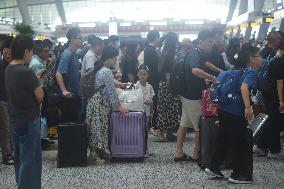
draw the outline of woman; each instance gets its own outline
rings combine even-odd
[[[110,68],[110,67],[115,65],[118,53],[116,49],[112,47],[108,47],[103,50],[101,60],[95,64],[96,77],[95,84],[96,91],[94,95],[88,100],[86,117],[86,121],[88,132],[88,145],[90,149],[90,160],[99,165],[105,163],[104,157],[105,157],[108,146],[108,142],[109,140],[108,136],[109,124],[109,116],[111,112],[113,105],[120,112],[125,113],[127,110],[123,108],[119,102],[118,97],[116,90],[114,81],[114,77]]]
[[[177,51],[178,39],[178,35],[170,31],[165,38],[165,42],[158,66],[159,73],[160,75],[160,79],[158,95],[157,118],[157,127],[159,130],[158,137],[163,141],[172,140],[176,140],[176,136],[173,135],[173,132],[178,128],[180,124],[181,112],[181,106],[179,98],[174,96],[171,93],[170,95],[168,86],[173,66],[175,63],[175,56]]]
[[[123,70],[122,77],[124,83],[128,83],[129,82],[135,84],[137,80],[137,73],[138,65],[139,65],[137,57],[138,57],[138,45],[135,43],[131,43],[127,45],[127,49],[125,58],[122,61],[122,66]]]
[[[257,71],[261,65],[261,57],[258,48],[254,47],[248,43],[243,45],[242,49],[239,54],[236,64],[236,68],[244,70],[239,80],[239,81],[235,95],[243,97],[242,98],[243,103],[236,102],[224,103],[220,103],[219,122],[219,132],[216,143],[216,150],[214,154],[210,165],[204,171],[214,177],[225,177],[220,171],[219,168],[223,162],[227,153],[228,149],[230,149],[232,156],[232,165],[233,171],[229,179],[229,182],[240,184],[252,183],[253,163],[252,156],[252,146],[250,146],[250,138],[252,137],[247,128],[248,122],[253,119],[253,113],[251,105],[250,90],[254,87],[257,77]],[[218,78],[220,81],[229,71],[220,74]]]

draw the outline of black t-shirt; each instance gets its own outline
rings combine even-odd
[[[6,97],[5,82],[5,71],[8,65],[8,62],[7,61],[3,59],[4,60],[0,60],[0,101],[6,101]]]
[[[39,82],[36,76],[33,71],[26,67],[27,66],[16,64],[18,65],[9,65],[6,69],[5,77],[6,83],[6,88],[8,108],[9,113],[10,117],[10,123],[11,127],[20,127],[24,125],[28,122],[38,117],[40,113],[40,106],[34,94],[34,90],[40,86]]]
[[[208,61],[220,69],[225,70],[225,65],[223,57],[219,51],[218,50],[216,46],[213,46],[211,51],[208,57]],[[219,73],[214,72],[212,71],[208,68],[206,68],[206,72],[212,75],[217,76],[218,76]]]
[[[276,55],[276,51],[274,51],[271,47],[267,46],[261,51],[261,53],[260,54],[263,60],[264,59],[268,59],[268,60],[275,56]]]
[[[283,80],[284,78],[284,57],[281,57],[279,58],[274,61],[270,63],[268,75],[270,75],[268,76],[275,80]]]
[[[122,78],[125,83],[129,82],[128,74],[133,74],[135,81],[137,80],[137,73],[138,65],[139,65],[138,61],[136,57],[126,56],[122,61],[123,69]]]
[[[155,91],[158,89],[159,81],[158,65],[159,61],[159,57],[158,52],[157,52],[155,47],[149,45],[149,46],[146,47],[144,51],[144,63],[149,69],[149,77],[148,81],[153,87]]]
[[[206,85],[205,80],[193,75],[192,70],[194,68],[198,68],[204,70],[205,70],[205,66],[204,64],[206,60],[206,57],[204,53],[202,53],[202,51],[198,49],[193,49],[185,58],[185,76],[186,84],[185,82],[186,87],[185,94],[182,96],[190,100],[200,100],[202,95],[202,89],[203,91],[206,87]]]

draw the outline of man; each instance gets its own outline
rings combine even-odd
[[[268,60],[275,56],[281,39],[281,34],[279,32],[273,31],[269,33],[267,37],[267,44],[265,48],[261,51],[261,55],[263,59],[267,59]]]
[[[111,37],[110,35],[107,41],[107,45],[105,46],[113,47],[118,50],[119,54],[117,58],[116,64],[115,65],[112,69],[113,73],[117,73],[115,72],[120,71],[121,73],[121,69],[119,64],[120,64],[122,57],[122,53],[120,47],[120,41],[119,37],[115,35],[111,35]]]
[[[2,54],[4,42],[8,39],[8,36],[4,34],[0,34],[0,60],[2,60],[2,55],[4,54]]]
[[[94,65],[101,57],[104,45],[102,39],[98,37],[93,37],[95,38],[89,38],[89,39],[88,43],[92,46],[90,48],[83,59],[82,63],[81,74],[83,75],[85,74],[94,67]]]
[[[5,85],[5,71],[7,67],[12,60],[11,53],[11,48],[12,39],[8,38],[4,42],[2,46],[3,48],[3,59],[0,63],[0,144],[2,151],[3,164],[9,165],[13,165],[14,163],[14,159],[12,155],[10,140],[10,139],[9,118],[7,105],[7,101]]]
[[[205,79],[215,82],[216,78],[204,71],[205,69],[206,56],[211,50],[213,42],[213,35],[207,30],[203,30],[198,35],[198,47],[190,52],[185,59],[185,78],[186,82],[184,95],[181,97],[182,105],[182,114],[180,128],[178,129],[177,138],[176,150],[175,157],[175,161],[197,161],[199,158],[200,146],[199,133],[199,129],[198,125],[201,114],[201,98],[202,90],[206,88]],[[187,128],[192,124],[195,131],[195,143],[193,156],[188,156],[184,153],[182,148],[186,133]]]
[[[160,36],[159,32],[155,30],[152,30],[148,33],[147,38],[149,43],[147,47],[144,50],[144,63],[149,69],[149,77],[148,81],[150,85],[151,84],[156,94],[157,92],[158,94],[159,82],[158,64],[159,62],[159,54],[157,49],[160,45]],[[152,127],[155,127],[156,123],[156,115],[157,109],[158,95],[155,95],[153,99],[153,104],[154,114],[152,122]]]
[[[181,43],[181,49],[177,55],[176,59],[178,63],[179,62],[183,62],[186,55],[189,51],[193,49],[193,45],[190,39],[188,38],[184,38]]]
[[[15,175],[17,184],[19,189],[37,189],[41,188],[42,159],[41,146],[40,118],[39,120],[40,112],[40,104],[43,98],[44,94],[43,90],[35,74],[30,69],[25,66],[30,62],[33,54],[33,41],[28,37],[17,37],[12,44],[11,49],[11,53],[13,61],[10,63],[6,69],[6,73],[5,77],[7,98],[8,108],[10,117],[11,135],[14,148],[15,162]]]
[[[62,102],[61,106],[62,114],[62,122],[76,122],[80,121],[80,114],[81,100],[79,96],[79,62],[78,57],[75,52],[79,49],[82,44],[82,38],[80,30],[77,28],[70,28],[66,35],[69,45],[67,49],[65,49],[61,56],[56,75],[57,82],[60,88],[62,96]]]

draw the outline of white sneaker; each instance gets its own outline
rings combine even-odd
[[[284,153],[282,152],[278,153],[274,153],[274,154],[270,152],[269,152],[267,156],[267,158],[271,159],[284,160]]]
[[[264,150],[260,148],[256,145],[254,145],[253,148],[253,153],[261,156],[265,156],[266,154],[265,150]]]

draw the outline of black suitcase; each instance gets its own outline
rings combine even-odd
[[[200,165],[201,169],[205,169],[210,163],[215,150],[217,134],[218,134],[219,126],[219,122],[218,118],[206,118],[202,117],[199,123],[200,132],[200,148],[199,167]]]
[[[58,130],[58,152],[57,167],[80,166],[86,166],[87,164],[87,135],[86,124],[84,123],[63,123],[59,125]]]

